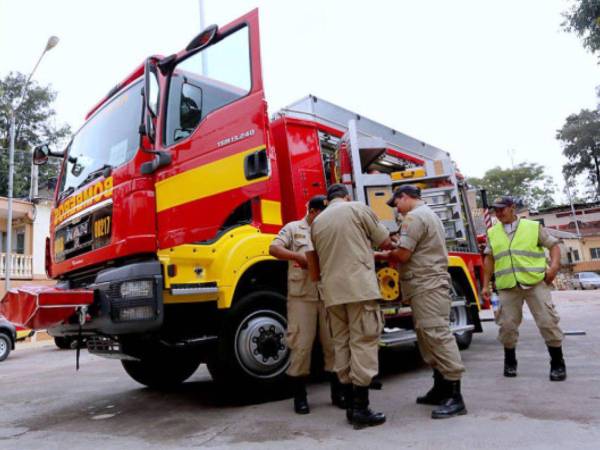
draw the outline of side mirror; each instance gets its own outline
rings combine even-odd
[[[202,32],[192,39],[186,48],[185,51],[199,50],[205,47],[212,42],[216,35],[218,31],[218,26],[213,24],[205,28]]]
[[[34,147],[33,156],[33,163],[36,165],[43,165],[47,163],[50,152],[49,145],[45,144]]]
[[[155,133],[154,120],[158,114],[160,95],[160,88],[158,80],[157,67],[157,60],[153,57],[148,57],[145,63],[144,77],[143,100],[144,105],[142,115],[142,120],[140,126],[140,133],[146,135],[152,143],[155,139]]]
[[[33,163],[36,165],[43,165],[47,162],[49,157],[55,157],[60,158],[64,157],[65,151],[59,151],[59,152],[51,150],[48,144],[43,144],[38,146],[34,147],[33,154]],[[70,156],[68,161],[73,162]]]

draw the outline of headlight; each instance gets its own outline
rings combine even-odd
[[[128,281],[121,283],[120,288],[120,292],[121,298],[125,299],[136,298],[147,298],[153,296],[153,280],[137,280],[135,281]]]
[[[126,321],[147,320],[155,318],[155,311],[153,306],[146,305],[146,306],[127,307],[119,309],[118,317],[120,321]]]

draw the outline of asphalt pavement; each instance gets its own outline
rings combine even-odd
[[[467,370],[463,383],[463,392],[469,413],[465,416],[437,421],[430,419],[431,407],[415,405],[415,397],[430,388],[432,372],[422,364],[414,347],[410,345],[382,354],[381,362],[383,390],[370,392],[373,409],[387,413],[388,422],[382,426],[356,431],[347,424],[343,412],[330,406],[328,387],[324,382],[309,385],[310,415],[296,416],[285,392],[250,393],[242,399],[216,387],[204,365],[184,384],[172,392],[155,392],[141,386],[127,376],[118,361],[99,358],[82,351],[80,371],[75,372],[75,352],[56,349],[51,341],[21,344],[0,366],[0,449],[176,449],[201,447],[240,449],[323,448],[382,449],[386,448],[433,449],[598,449],[600,443],[600,291],[562,291],[554,295],[564,331],[586,331],[584,335],[566,336],[564,348],[568,374],[567,381],[560,383],[548,381],[549,361],[545,346],[530,315],[526,312],[518,348],[519,376],[509,380],[502,376],[503,351],[496,339],[497,329],[493,322],[484,322],[484,333],[474,335],[472,347],[461,353]]]

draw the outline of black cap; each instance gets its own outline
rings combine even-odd
[[[395,200],[403,194],[405,194],[413,198],[421,198],[421,189],[413,185],[407,184],[408,185],[403,185],[395,189],[393,194],[391,198],[386,202],[389,207],[395,207]]]
[[[347,188],[344,184],[338,183],[337,183],[330,185],[327,191],[327,199],[330,201],[336,198],[342,198],[349,195],[349,193]]]
[[[511,206],[516,205],[516,199],[511,196],[505,195],[507,196],[502,196],[495,199],[492,204],[491,203],[490,209],[499,209]]]
[[[327,204],[327,197],[324,195],[316,195],[311,198],[308,203],[308,209],[314,209],[319,211],[323,211],[326,208]]]

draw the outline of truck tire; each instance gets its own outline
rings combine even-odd
[[[55,336],[54,339],[55,345],[60,349],[66,350],[70,350],[72,347],[71,348],[72,342],[73,342],[71,338],[60,336]]]
[[[451,308],[450,319],[450,327],[457,326],[472,325],[473,321],[471,316],[469,307],[466,305],[461,306],[456,306]],[[459,349],[464,350],[469,348],[471,344],[473,336],[473,330],[465,331],[454,333],[455,338]],[[451,296],[453,301],[460,297],[465,298],[464,291],[460,283],[453,278],[452,281]]]
[[[4,361],[9,355],[11,351],[12,346],[12,342],[9,336],[2,332],[0,332],[0,361]]]
[[[179,385],[189,378],[197,369],[200,364],[200,359],[187,354],[181,354],[176,356],[172,356],[163,355],[162,357],[148,358],[137,361],[131,360],[121,360],[123,367],[129,376],[139,383],[153,389],[167,389],[175,387]]]
[[[260,386],[276,384],[282,380],[289,363],[289,350],[285,339],[287,323],[286,318],[286,298],[278,292],[261,290],[246,295],[231,308],[220,332],[217,352],[207,362],[210,374],[217,383],[238,386],[250,384]]]

